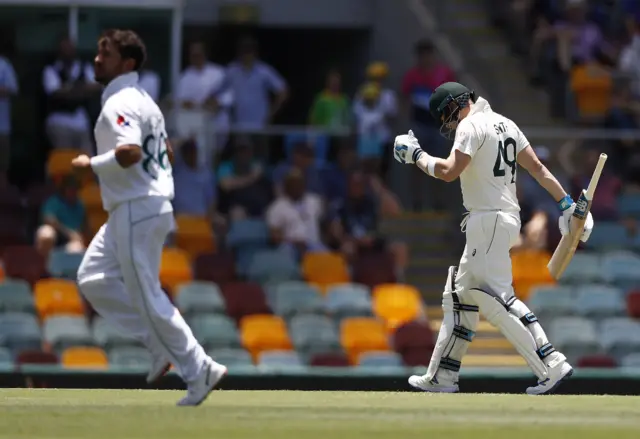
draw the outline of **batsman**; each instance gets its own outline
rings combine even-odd
[[[467,212],[462,219],[461,229],[466,235],[466,245],[458,266],[449,268],[442,301],[444,316],[433,354],[426,375],[409,377],[409,384],[423,391],[453,393],[459,391],[458,378],[462,360],[474,337],[480,313],[505,336],[525,360],[538,379],[537,385],[527,388],[526,393],[534,395],[551,393],[574,372],[564,355],[553,347],[536,317],[526,305],[513,294],[510,250],[519,237],[521,225],[519,213],[520,209],[516,194],[517,165],[523,166],[557,202],[560,214],[559,227],[563,235],[570,234],[570,223],[576,204],[546,167],[540,162],[523,133],[513,121],[493,111],[488,101],[461,84],[450,81],[438,87],[430,97],[429,112],[441,124],[440,131],[445,138],[455,138],[450,155],[446,158],[433,157],[422,150],[413,132],[395,137],[394,158],[402,164],[415,164],[429,176],[448,182],[460,179],[464,206]],[[579,240],[587,242],[594,224],[589,213]]]

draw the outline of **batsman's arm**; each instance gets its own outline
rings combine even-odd
[[[419,168],[429,175],[435,178],[440,179],[446,182],[451,182],[455,181],[469,164],[472,157],[454,148],[448,158],[445,159],[431,156],[426,153],[421,154],[416,163]]]
[[[558,181],[542,162],[540,162],[533,149],[529,144],[517,155],[517,162],[534,177],[535,180],[553,197],[556,202],[559,202],[567,196],[567,193]]]

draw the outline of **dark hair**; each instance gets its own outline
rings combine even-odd
[[[129,30],[114,29],[110,29],[103,32],[99,40],[106,40],[117,49],[122,59],[132,59],[135,61],[134,70],[139,71],[143,66],[146,60],[146,48],[144,43],[140,37],[133,31]]]
[[[245,36],[238,41],[237,48],[240,54],[252,53],[256,53],[258,50],[258,43],[253,37],[249,36]]]
[[[419,41],[415,44],[414,49],[416,54],[421,54],[430,53],[434,52],[435,48],[433,44],[430,40],[424,39]]]

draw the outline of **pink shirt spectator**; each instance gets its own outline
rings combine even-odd
[[[439,63],[432,68],[428,70],[418,67],[414,67],[408,70],[403,79],[402,86],[402,93],[411,101],[412,120],[418,122],[431,125],[436,123],[432,118],[429,112],[429,100],[433,92],[439,85],[456,80],[453,72],[448,66]]]

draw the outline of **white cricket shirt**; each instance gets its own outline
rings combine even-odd
[[[493,111],[486,99],[478,98],[477,102],[472,104],[470,114],[457,126],[453,149],[457,149],[473,158],[470,163],[460,176],[464,207],[470,211],[496,210],[519,211],[520,209],[516,193],[517,155],[530,144],[525,136],[513,121]]]
[[[139,86],[137,73],[129,73],[116,78],[107,85],[102,96],[102,110],[97,120],[94,132],[96,140],[98,154],[103,154],[122,145],[139,145],[142,149],[142,160],[128,168],[118,168],[98,176],[104,209],[110,211],[123,202],[148,197],[159,197],[172,201],[174,194],[174,185],[171,166],[167,152],[166,143],[167,137],[164,118],[159,108],[152,98]]]

